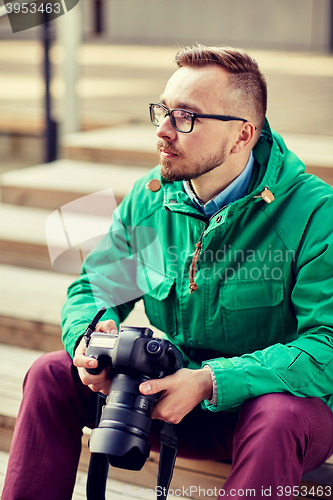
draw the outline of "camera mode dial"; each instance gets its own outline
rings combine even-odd
[[[157,340],[150,340],[146,345],[146,350],[148,354],[153,355],[159,355],[161,351],[161,345],[159,341]]]

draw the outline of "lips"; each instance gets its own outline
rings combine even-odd
[[[162,143],[158,143],[157,147],[158,151],[163,158],[172,158],[180,155],[181,154],[177,152],[173,149],[169,147],[167,147]]]
[[[160,152],[161,156],[163,156],[165,158],[170,158],[178,156],[178,154],[174,153],[169,150],[163,149],[161,149]]]

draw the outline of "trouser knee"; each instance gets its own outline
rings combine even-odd
[[[71,376],[71,369],[72,361],[68,353],[64,351],[53,352],[47,353],[41,356],[32,364],[25,377],[24,384],[24,388],[32,385],[36,387],[51,383],[56,378],[66,378]]]
[[[298,398],[290,394],[278,393],[272,393],[249,400],[245,402],[241,411],[237,429],[246,428],[248,433],[250,428],[257,437],[262,436],[262,440],[268,438],[271,440],[273,436],[281,437],[287,435],[291,438],[298,436],[302,426],[300,409],[298,407]]]

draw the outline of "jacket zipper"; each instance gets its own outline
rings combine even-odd
[[[214,217],[220,212],[224,210],[228,206],[224,206],[207,220],[203,220],[200,216],[191,215],[181,212],[174,211],[174,212],[194,218],[202,221],[205,226],[202,232],[199,240],[196,246],[196,250],[192,260],[190,268],[189,277],[190,284],[189,286],[190,290],[190,294],[197,290],[198,286],[195,282],[195,278],[196,266],[200,253],[202,245],[203,236],[211,221],[213,217]],[[166,211],[172,212],[168,207],[164,207]]]
[[[205,221],[205,226],[198,242],[196,245],[196,250],[193,258],[191,263],[189,277],[190,284],[189,286],[190,290],[190,294],[197,290],[198,286],[195,282],[195,278],[196,266],[200,253],[202,246],[202,242],[204,234],[210,223],[213,217],[215,217],[219,212],[223,211],[226,207],[226,205],[219,210],[211,217],[209,219],[206,223]]]

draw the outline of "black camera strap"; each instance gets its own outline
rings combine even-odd
[[[165,422],[160,432],[160,452],[158,476],[157,484],[158,490],[158,499],[166,500],[167,498],[169,487],[173,474],[174,467],[178,449],[178,440],[175,426],[171,423]]]
[[[177,454],[178,446],[178,440],[175,427],[172,423],[165,422],[160,432],[160,453],[157,486],[157,498],[161,500],[166,500],[167,498],[169,487],[173,474],[174,466]],[[105,491],[109,466],[107,455],[92,452],[90,460],[87,483],[86,490],[87,496],[87,500],[105,500]]]

